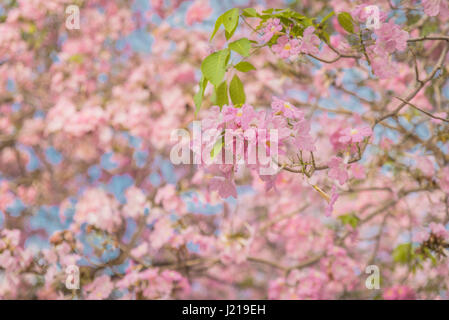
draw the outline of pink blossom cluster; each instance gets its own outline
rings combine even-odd
[[[208,1],[198,0],[197,0],[189,7],[186,13],[186,24],[191,26],[194,22],[195,23],[201,22],[208,17],[209,17],[212,12],[212,9],[209,4]]]
[[[358,22],[363,23],[367,22],[367,20],[369,16],[369,14],[373,14],[373,13],[369,11],[367,7],[371,5],[367,3],[363,3],[359,5],[358,5],[353,9],[351,11],[351,16]],[[379,11],[379,22],[382,23],[386,20],[388,14],[384,11],[380,9],[382,8],[376,7]]]
[[[33,265],[33,254],[31,250],[24,249],[22,246],[23,238],[23,233],[17,229],[2,229],[0,232],[0,266],[4,272],[2,281],[0,283],[0,296],[2,297],[11,295],[13,296],[18,294],[19,286],[23,285],[27,285],[25,280],[21,276],[21,272]]]
[[[208,82],[201,106],[196,106],[201,63],[211,52],[243,37],[257,41],[254,31],[240,19],[233,37],[228,40],[222,24],[211,42],[213,23],[208,17],[232,8],[230,1],[217,6],[206,0],[149,1],[137,10],[129,1],[85,0],[81,9],[81,30],[66,30],[64,8],[74,1],[19,0],[2,3],[0,30],[0,299],[374,299],[449,299],[448,224],[449,164],[446,121],[448,100],[447,53],[448,8],[446,0],[398,1],[304,0],[288,7],[318,24],[326,12],[352,12],[355,33],[344,31],[335,14],[326,21],[332,28],[307,27],[299,38],[290,37],[310,21],[289,26],[274,13],[262,28],[264,43],[277,39],[271,50],[254,50],[244,59],[256,68],[244,73],[237,68],[234,53],[224,77],[231,100],[236,96],[229,79],[237,74],[244,85],[246,104],[213,106],[216,88]],[[204,151],[199,159],[212,158],[215,162],[196,165],[170,163],[172,130],[189,127],[198,118],[204,130],[215,129],[217,134],[199,142]],[[365,288],[367,265],[378,265],[381,275],[381,292]],[[366,31],[366,5],[377,5],[381,13],[381,29]],[[265,174],[269,166],[261,160],[248,162],[259,148],[269,158],[278,151],[274,174]],[[80,289],[66,288],[67,269],[80,268]],[[404,264],[400,252],[410,244],[416,257]],[[310,54],[322,61],[300,58],[289,64],[279,60]],[[287,8],[285,1],[269,1],[272,8]],[[329,42],[318,40],[322,30],[328,32]],[[187,144],[188,155],[195,159],[196,149]],[[261,17],[244,17],[253,26]],[[253,7],[259,13],[267,9],[258,2]],[[405,99],[420,109],[402,103],[394,97]],[[226,151],[236,157],[226,164]],[[272,140],[271,130],[276,130],[278,141]],[[226,130],[236,141],[226,141]],[[366,55],[359,41],[361,31]]]
[[[282,26],[279,19],[275,18],[277,19],[270,19],[265,23],[263,28],[262,29],[263,34],[261,40],[264,42],[268,42],[276,33],[281,32],[283,27]]]
[[[385,300],[414,300],[416,299],[416,295],[414,291],[409,287],[405,285],[396,285],[394,286],[384,290],[383,296]]]
[[[447,20],[449,17],[449,6],[447,2],[448,1],[440,0],[423,0],[422,2],[423,10],[424,8],[424,13],[431,17],[439,15],[441,18]]]
[[[430,236],[431,233],[440,238],[444,241],[448,241],[449,239],[449,232],[445,227],[443,224],[439,224],[434,222],[432,222],[427,229],[421,230],[415,234],[413,240],[420,243],[428,240]]]
[[[297,270],[291,272],[287,278],[280,278],[270,282],[269,293],[269,299],[297,299],[301,300],[308,299],[332,299],[335,293],[343,288],[340,281],[343,280],[347,289],[350,290],[357,285],[357,277],[354,270],[358,264],[345,254],[344,250],[337,248],[329,249],[329,257],[322,262],[318,270],[307,269],[299,271]]]
[[[275,45],[272,46],[272,50],[279,55],[280,58],[286,59],[293,56],[298,55],[300,52],[300,47],[301,43],[302,43],[300,39],[292,38],[286,35],[279,37]]]
[[[135,268],[130,267],[129,272],[121,280],[117,282],[117,287],[124,289],[131,287],[135,287],[136,289],[133,294],[128,294],[121,298],[131,299],[141,295],[147,299],[169,299],[175,290],[180,293],[182,297],[188,294],[191,289],[188,280],[176,271],[168,271],[170,270],[161,271],[156,268],[150,268],[141,271]],[[98,294],[104,296],[103,288],[104,284],[99,281],[97,286],[91,285],[92,295]],[[106,279],[107,282],[110,279]],[[105,295],[108,296],[110,292],[109,293]]]
[[[274,96],[271,110],[255,110],[253,106],[246,104],[240,107],[226,105],[221,109],[216,106],[211,108],[210,112],[202,121],[202,130],[217,129],[217,134],[209,141],[202,141],[203,149],[212,150],[218,139],[222,137],[221,132],[230,129],[234,130],[228,137],[225,133],[223,149],[215,159],[214,163],[205,167],[208,172],[219,175],[211,179],[210,186],[212,190],[217,190],[222,198],[237,197],[236,189],[233,179],[234,173],[246,162],[251,170],[258,171],[260,178],[266,182],[267,190],[273,188],[276,173],[264,174],[261,169],[278,164],[269,160],[263,161],[255,154],[260,155],[260,148],[268,158],[272,156],[285,153],[288,147],[293,146],[304,151],[315,151],[314,139],[310,134],[310,122],[304,118],[304,113],[288,102]],[[232,154],[237,154],[239,148],[243,148],[243,159],[233,159],[232,163],[226,163],[225,158],[227,150]],[[276,146],[271,146],[271,129],[276,131]],[[255,157],[257,158],[255,164],[249,160]],[[234,142],[234,138],[238,139],[241,143]],[[204,153],[200,156],[205,157]]]
[[[282,36],[277,39],[277,43],[272,46],[272,50],[279,55],[280,58],[286,59],[297,55],[301,53],[304,54],[318,54],[319,52],[318,47],[320,43],[319,37],[314,34],[315,30],[314,27],[310,26],[305,29],[302,37],[298,38],[292,38],[287,35]]]
[[[401,30],[400,26],[396,24],[391,20],[388,22],[381,24],[380,28],[375,30],[376,42],[374,46],[369,47],[370,52],[372,52],[372,67],[375,74],[380,78],[390,78],[397,70],[397,66],[391,59],[391,54],[398,51],[404,51],[407,46],[407,41],[409,38],[409,34],[407,31]]]

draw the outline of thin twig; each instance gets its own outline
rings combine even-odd
[[[409,105],[415,109],[423,113],[432,118],[440,120],[445,122],[449,122],[449,120],[438,116],[433,115],[430,113],[424,110],[409,102],[399,97],[394,97],[397,99],[408,105]]]

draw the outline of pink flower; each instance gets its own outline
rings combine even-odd
[[[285,59],[295,55],[299,53],[300,51],[300,41],[297,39],[291,39],[287,36],[283,36],[278,39],[276,44],[272,46],[273,51],[278,54],[281,58]]]
[[[236,241],[230,243],[223,247],[220,251],[220,259],[223,264],[240,264],[244,262],[246,260],[248,253],[245,247]]]
[[[304,119],[304,120],[297,122],[294,126],[294,130],[296,131],[295,138],[296,145],[300,149],[306,151],[315,151],[316,149],[314,142],[314,140],[310,134],[310,122]]]
[[[438,15],[440,8],[440,4],[441,0],[422,0],[423,10],[424,8],[424,13],[430,16],[434,16]]]
[[[13,256],[9,250],[6,250],[1,253],[0,254],[0,267],[8,272],[14,270],[16,267],[17,269],[17,259]]]
[[[236,108],[233,106],[228,105],[224,105],[222,109],[223,119],[224,122],[233,122],[236,117],[237,111],[238,113],[238,108]]]
[[[37,192],[35,188],[31,186],[32,187],[29,187],[19,186],[17,190],[18,195],[24,203],[29,204],[31,204],[35,199]]]
[[[155,197],[155,203],[160,204],[162,204],[163,208],[168,211],[176,210],[178,214],[179,213],[182,212],[184,208],[184,204],[183,202],[178,196],[176,192],[176,188],[174,185],[168,184],[167,185],[159,189],[158,190]]]
[[[346,168],[346,164],[344,163],[342,158],[336,157],[332,157],[328,165],[329,166],[329,170],[328,175],[330,178],[337,179],[341,186],[342,185],[348,180],[348,174]]]
[[[133,186],[129,188],[126,192],[127,202],[123,209],[124,215],[134,218],[144,215],[145,208],[149,208],[149,204],[144,193],[139,189]]]
[[[432,177],[435,173],[434,163],[427,157],[423,156],[422,157],[418,157],[416,160],[416,166],[423,174],[424,175],[428,177]]]
[[[429,227],[432,233],[439,237],[441,237],[446,240],[447,240],[449,236],[449,232],[446,229],[444,225],[440,223],[435,223],[433,222],[429,224]]]
[[[267,133],[268,133],[270,129],[277,129],[278,131],[278,139],[283,140],[291,136],[291,130],[288,126],[288,123],[287,118],[274,114],[272,114],[267,117],[267,122],[263,125],[266,125],[262,128],[267,129]],[[266,136],[261,138],[265,139],[267,139],[270,137]],[[258,136],[259,137],[261,137],[260,132]]]
[[[76,205],[76,211],[74,217],[74,222],[80,226],[84,223],[88,224],[109,232],[113,232],[122,222],[118,208],[119,204],[113,197],[109,195],[102,189],[90,189],[85,192],[80,200]]]
[[[209,4],[205,1],[201,0],[197,0],[190,6],[186,13],[186,24],[190,26],[191,25],[196,22],[201,22],[208,17],[209,17],[212,12],[212,9]]]
[[[124,289],[133,285],[137,283],[140,279],[140,274],[135,269],[129,268],[127,271],[126,275],[120,280],[116,282],[116,284],[117,288]],[[146,269],[149,270],[153,270],[151,269]]]
[[[14,247],[18,246],[20,241],[21,231],[18,229],[4,229],[0,231],[0,249],[2,249],[6,248],[6,243],[13,246]]]
[[[407,41],[409,38],[409,34],[405,31],[400,29],[400,27],[391,20],[387,23],[383,23],[380,28],[375,30],[375,33],[377,37],[376,46],[375,50],[384,51],[388,53],[392,53],[397,50],[398,51],[402,51],[406,49],[407,45]]]
[[[311,54],[315,55],[319,53],[319,51],[318,47],[320,43],[319,37],[314,34],[315,29],[311,25],[304,30],[304,31],[302,39],[300,46],[300,52],[306,54]]]
[[[350,167],[353,177],[357,179],[364,179],[366,176],[365,171],[365,167],[362,165],[358,163],[353,163]]]
[[[224,120],[222,116],[221,111],[219,106],[212,106],[209,110],[205,111],[207,112],[205,116],[203,118],[201,122],[201,125],[204,130],[212,128],[218,128],[222,126]],[[223,106],[223,110],[228,106],[224,105],[226,106]]]
[[[249,128],[250,124],[257,115],[254,109],[251,105],[244,104],[241,108],[236,108],[232,106],[223,106],[223,119],[227,124],[227,128],[231,128],[236,126],[240,127],[245,130]]]
[[[227,179],[223,177],[220,177],[216,176],[218,177],[213,177],[210,181],[210,189],[213,190],[217,190],[220,197],[224,199],[229,197],[231,196],[235,198],[237,198],[237,194],[236,187],[234,183],[231,179]]]
[[[422,3],[425,14],[432,17],[432,16],[436,16],[443,13],[446,15],[449,14],[449,10],[448,5],[446,0],[423,0]]]
[[[149,243],[145,242],[143,243],[131,250],[131,254],[133,257],[137,257],[139,258],[144,256],[148,251],[148,244]]]
[[[272,189],[277,190],[276,187],[276,180],[278,179],[278,175],[265,175],[259,174],[260,179],[264,182],[265,182],[265,192],[267,192]]]
[[[387,79],[392,77],[396,75],[398,69],[397,64],[393,62],[389,56],[385,53],[381,54],[383,55],[378,55],[373,58],[371,58],[371,64],[374,74],[381,79]]]
[[[9,191],[9,187],[7,182],[5,181],[1,181],[0,184],[0,211],[4,211],[10,206],[14,203],[15,198],[12,192]]]
[[[326,216],[331,216],[331,213],[332,215],[334,205],[337,200],[339,196],[340,195],[336,192],[336,188],[337,187],[333,186],[331,192],[331,196],[329,200],[328,206],[326,207],[325,212]]]
[[[366,127],[354,128],[347,128],[343,130],[342,131],[342,136],[338,140],[342,143],[355,143],[363,141],[364,138],[372,135],[372,131],[370,127],[364,126]]]
[[[86,298],[88,300],[102,300],[107,298],[110,294],[114,288],[114,285],[109,276],[105,275],[96,278],[93,282],[89,284],[84,287],[84,290],[89,293]]]
[[[288,102],[284,100],[280,99],[276,97],[273,97],[273,102],[272,100],[271,106],[275,114],[281,114],[287,118],[292,118],[297,119],[299,120],[304,118],[304,113]]]
[[[370,5],[368,4],[364,3],[357,6],[351,11],[351,15],[354,19],[355,20],[362,23],[365,23],[368,17],[370,12],[367,7]],[[379,13],[379,20],[384,22],[387,16],[386,12],[381,11]]]
[[[444,167],[440,172],[438,176],[438,182],[441,188],[445,193],[449,194],[449,167]]]
[[[158,250],[162,248],[165,244],[169,242],[172,237],[174,233],[174,229],[168,217],[164,216],[157,221],[154,226],[154,229],[150,235],[149,240],[150,240],[150,244],[153,249]]]
[[[390,288],[389,288],[384,291],[383,296],[385,300],[414,300],[416,299],[416,295],[414,291],[410,287],[403,285],[396,285]]]
[[[276,33],[281,31],[282,30],[282,26],[280,23],[280,19],[276,18],[274,19],[270,19],[266,22],[264,27],[262,30],[263,34],[262,39],[263,42],[268,42]]]
[[[420,243],[425,241],[429,238],[430,234],[429,233],[427,230],[420,230],[413,236],[413,240],[414,242],[418,242]]]
[[[340,142],[340,138],[342,135],[342,129],[343,128],[339,127],[331,133],[329,138],[330,142],[332,145],[334,150],[337,151],[345,149],[346,146],[347,145]]]

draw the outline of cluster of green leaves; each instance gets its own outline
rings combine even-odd
[[[255,42],[244,37],[228,43],[227,47],[211,54],[204,59],[201,66],[202,76],[199,85],[199,89],[194,98],[197,113],[200,108],[204,98],[204,93],[206,88],[209,83],[214,86],[214,93],[212,97],[212,102],[221,107],[227,104],[231,101],[233,105],[238,106],[245,103],[246,97],[243,84],[236,72],[229,82],[225,79],[226,71],[233,70],[240,72],[248,72],[256,69],[251,63],[245,60],[251,55]],[[327,20],[333,16],[333,12],[329,13],[320,23],[314,24],[315,18],[309,18],[298,13],[290,9],[268,9],[259,13],[253,8],[242,9],[234,8],[227,11],[217,18],[210,39],[213,39],[222,26],[224,26],[225,36],[228,41],[233,37],[241,19],[250,18],[260,19],[255,31],[260,30],[269,19],[275,18],[279,19],[283,27],[281,34],[288,30],[288,35],[295,37],[303,36],[304,29],[310,26],[315,26],[318,31],[319,36],[324,40],[328,40],[329,36],[326,32],[324,26]],[[232,65],[231,60],[232,51],[242,58],[238,63]],[[264,46],[271,46],[275,44],[280,34],[275,34]]]
[[[280,20],[284,33],[288,28],[288,34],[293,37],[302,37],[305,29],[310,26],[314,26],[320,38],[325,41],[329,41],[329,34],[326,29],[327,23],[334,15],[334,11],[329,12],[319,23],[317,18],[311,18],[303,15],[289,8],[285,9],[268,9],[262,12],[262,14],[257,14],[256,17],[260,18],[260,22],[256,29],[259,30],[269,19],[276,18]],[[276,35],[266,44],[270,46],[276,43],[277,39],[280,35]]]
[[[239,104],[244,104],[246,99],[242,82],[237,74],[235,74],[229,84],[224,78],[227,70],[231,67],[240,72],[248,72],[256,68],[250,63],[243,60],[234,65],[230,65],[231,51],[239,55],[244,59],[250,56],[251,49],[254,42],[245,37],[236,40],[229,43],[227,47],[211,54],[204,59],[201,66],[202,76],[200,81],[199,90],[194,98],[197,112],[201,105],[206,87],[209,82],[214,86],[214,102],[221,107],[229,102],[229,97],[234,105]],[[239,8],[234,8],[225,12],[224,14],[217,18],[210,40],[212,40],[222,25],[225,30],[225,36],[228,41],[233,36],[239,24],[240,12]],[[249,11],[246,8],[244,12]]]
[[[282,27],[283,25],[283,31],[289,29],[289,35],[295,37],[302,36],[304,29],[310,26],[314,25],[315,18],[309,18],[298,13],[288,8],[286,9],[268,9],[262,12],[262,14],[258,16],[260,18],[260,22],[256,29],[258,30],[270,19],[276,18],[280,20]],[[266,44],[270,46],[276,43],[277,39],[280,35],[276,35]]]
[[[352,212],[344,215],[340,215],[338,218],[343,224],[353,226],[351,227],[355,229],[358,225],[360,220],[355,214],[355,213]]]
[[[342,28],[349,33],[354,33],[355,28],[354,27],[354,21],[351,15],[347,12],[342,12],[338,14],[337,19]]]
[[[430,259],[435,266],[437,261],[436,257],[432,254],[431,250],[425,247],[415,248],[412,243],[404,243],[400,244],[393,250],[392,255],[394,261],[401,264],[408,264],[413,272],[415,272],[417,268],[422,268],[422,264],[425,260]]]

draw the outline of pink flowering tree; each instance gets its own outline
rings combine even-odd
[[[449,299],[449,230],[449,80],[449,9],[447,0],[366,1],[338,0],[267,1],[266,5],[250,0],[240,7],[221,1],[4,0],[0,6],[0,299],[349,299]],[[201,123],[201,130],[216,130],[208,139],[196,139],[194,123]],[[174,150],[188,151],[186,161],[173,161]],[[183,143],[173,139],[177,131],[188,132]],[[65,12],[68,5],[75,5],[79,14]],[[227,151],[234,157],[224,162]]]

